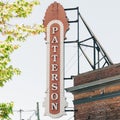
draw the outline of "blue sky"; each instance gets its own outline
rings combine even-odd
[[[33,37],[29,37],[26,42],[22,43],[21,42],[21,47],[12,54],[12,63],[16,67],[20,68],[22,72],[23,73],[19,76],[15,76],[12,80],[5,84],[4,88],[0,88],[0,93],[1,97],[0,102],[7,102],[14,101],[15,105],[14,110],[20,110],[18,109],[29,110],[35,110],[36,108],[36,102],[39,102],[40,106],[40,116],[41,120],[48,120],[46,119],[52,120],[51,118],[44,116],[44,110],[43,105],[42,105],[45,97],[46,83],[46,65],[47,63],[46,58],[47,56],[45,40],[44,41],[45,34],[43,33],[41,34]],[[79,7],[80,11],[80,12],[88,24],[89,26],[95,34],[99,41],[114,63],[119,63],[120,61],[119,51],[120,37],[120,15],[119,13],[120,9],[119,4],[120,6],[120,1],[118,0],[55,0],[58,2],[62,4],[64,8],[66,8]],[[39,1],[41,2],[40,6],[35,7],[32,14],[29,18],[24,20],[22,19],[19,20],[15,19],[11,21],[11,23],[15,23],[36,24],[42,24],[42,21],[44,17],[45,13],[46,10],[49,5],[55,1],[53,0],[43,0]],[[73,114],[69,113],[67,113],[67,115],[59,119],[60,120],[73,120]],[[71,94],[67,93],[66,96],[67,100],[69,104],[68,106],[71,107],[73,98]],[[23,112],[22,117],[26,120],[31,116],[32,112],[28,113]],[[70,82],[65,82],[65,87],[72,86],[72,81]],[[14,116],[13,120],[18,120],[19,118],[19,113],[15,113],[15,118]],[[74,36],[74,34],[71,35],[69,31],[66,35],[68,38]],[[34,115],[31,120],[35,120],[35,119]],[[82,26],[80,26],[80,30],[82,31]],[[83,36],[87,35],[83,33]],[[72,29],[76,29],[74,28],[69,28]],[[87,70],[87,67],[84,68]],[[81,31],[81,35],[82,37],[82,33]],[[72,62],[71,65],[73,64]],[[68,73],[69,75],[69,70]]]

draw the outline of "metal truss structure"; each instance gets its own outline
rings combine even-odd
[[[71,8],[65,9],[66,13],[69,11],[71,12],[74,11],[76,15],[76,20],[70,20],[70,18],[67,19],[69,19],[69,23],[70,25],[73,24],[77,24],[77,33],[74,34],[77,34],[77,38],[76,40],[68,41],[63,42],[66,44],[76,44],[77,46],[76,53],[77,51],[77,65],[78,63],[77,68],[78,66],[77,70],[77,74],[78,74],[82,73],[80,71],[80,52],[82,53],[92,69],[93,70],[94,70],[108,66],[113,64],[113,63],[99,42],[95,35],[90,28],[86,22],[83,18],[79,11],[79,7],[75,7],[77,8]],[[80,19],[86,28],[88,32],[90,37],[87,37],[86,35],[86,39],[82,40],[80,40],[80,33],[79,35],[80,29]],[[88,48],[91,49],[91,56],[88,55],[87,52],[85,52],[83,48],[84,48],[84,47],[88,49]],[[72,77],[71,75],[71,78],[64,78],[67,79],[71,79]]]

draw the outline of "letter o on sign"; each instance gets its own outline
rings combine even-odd
[[[53,100],[57,100],[58,98],[58,94],[56,93],[52,93],[51,96],[52,101]]]

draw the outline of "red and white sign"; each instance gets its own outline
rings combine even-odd
[[[65,22],[68,26],[67,20],[66,22],[67,19],[64,20],[66,21],[62,21],[66,18],[65,13],[66,12],[61,13],[64,15],[60,16],[61,17],[65,17],[61,19],[59,19],[59,17],[54,18],[54,16],[58,16],[58,12],[54,13],[55,12],[56,8],[60,13],[61,9],[64,11],[63,7],[59,4],[55,2],[56,3],[51,4],[47,11],[49,11],[48,14],[46,11],[46,21],[45,19],[44,24],[46,27],[47,32],[46,30],[47,50],[48,48],[47,53],[48,58],[47,63],[47,71],[48,69],[47,76],[47,96],[44,103],[45,107],[45,115],[47,115],[53,118],[61,117],[61,116],[65,114],[65,107],[67,106],[67,102],[65,101],[64,92],[64,79],[63,72],[64,74],[63,55],[63,51],[64,39],[66,31],[66,27],[67,29]],[[51,14],[53,12],[54,14]],[[50,12],[50,15],[49,13]]]

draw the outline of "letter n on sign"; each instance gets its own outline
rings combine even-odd
[[[44,23],[43,23],[46,28],[46,38],[45,38],[47,41],[47,58],[48,56],[47,65],[47,94],[46,98],[44,102],[45,110],[45,115],[49,116],[53,118],[57,118],[60,117],[65,114],[65,107],[67,106],[67,102],[65,101],[64,92],[64,79],[63,72],[64,74],[63,63],[63,48],[65,36],[66,31],[67,31],[69,26],[64,9],[59,3],[55,2],[49,6],[46,12],[44,20]]]

